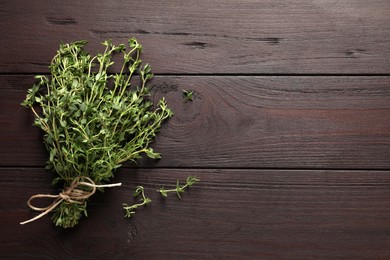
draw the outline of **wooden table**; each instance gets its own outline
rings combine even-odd
[[[390,0],[294,0],[278,1],[274,0],[146,1],[113,0],[52,1],[2,0],[0,4],[0,126],[0,221],[1,225],[0,258],[5,259],[390,259]],[[89,216],[73,229],[55,228],[48,216],[24,226],[18,223],[38,214],[27,207],[26,200],[33,194],[58,192],[51,184],[54,174],[44,170],[47,154],[42,143],[42,133],[32,125],[33,118],[30,112],[19,105],[34,82],[33,75],[49,73],[47,67],[60,42],[84,39],[89,41],[88,49],[93,53],[104,50],[99,43],[110,37],[117,45],[135,36],[144,46],[143,59],[151,64],[156,75],[153,82],[176,114],[163,128],[152,147],[164,156],[160,161],[141,160],[137,166],[127,165],[117,172],[114,181],[124,185],[94,196],[89,203]],[[154,190],[163,185],[174,185],[177,179],[183,180],[190,175],[198,176],[202,181],[184,194],[182,201],[173,196],[163,200]],[[132,219],[123,218],[122,203],[132,203],[132,193],[137,185],[143,185],[154,204],[138,210]],[[182,95],[183,89],[194,91],[194,101],[185,103]]]

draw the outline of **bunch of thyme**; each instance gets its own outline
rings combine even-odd
[[[105,51],[94,56],[87,53],[84,48],[86,41],[78,41],[68,44],[61,44],[49,67],[50,71],[50,77],[40,75],[35,77],[40,81],[30,89],[22,105],[31,109],[35,116],[34,124],[44,131],[44,143],[49,153],[49,158],[46,168],[54,170],[58,176],[53,180],[53,184],[62,184],[65,189],[70,186],[75,179],[82,177],[90,178],[96,185],[108,183],[112,179],[114,171],[127,161],[134,162],[144,154],[151,158],[160,158],[160,154],[149,147],[164,120],[174,115],[168,107],[164,98],[160,99],[158,104],[153,104],[147,98],[150,93],[147,83],[153,76],[150,65],[142,65],[141,55],[142,47],[134,37],[128,40],[128,47],[123,44],[116,46],[109,40],[102,43],[105,47]],[[53,211],[52,217],[55,225],[66,228],[75,226],[82,215],[87,215],[87,198],[76,203],[68,200],[63,200]],[[123,53],[123,64],[119,73],[113,74],[108,73],[109,67],[114,64],[112,57],[114,53]],[[135,73],[139,75],[140,81],[138,86],[133,86],[132,78]],[[86,186],[81,188],[87,190],[92,188]]]

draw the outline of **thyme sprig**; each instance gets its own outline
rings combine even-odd
[[[152,202],[153,201],[145,196],[145,195],[143,186],[137,186],[136,190],[134,193],[134,197],[141,195],[140,203],[137,203],[130,206],[128,204],[124,203],[123,204],[123,208],[125,211],[125,217],[129,218],[135,214],[135,210],[140,207],[144,206]],[[163,187],[158,190],[157,190],[163,197],[167,197],[169,192],[176,192],[177,195],[180,200],[181,198],[181,193],[185,192],[185,188],[189,187],[196,183],[196,182],[201,181],[197,178],[192,176],[189,176],[186,180],[186,184],[182,186],[180,186],[179,180],[177,180],[176,187],[175,189],[169,189],[167,190],[163,188]]]
[[[64,188],[69,187],[73,180],[81,176],[91,178],[96,185],[107,183],[113,178],[114,171],[127,161],[134,162],[144,154],[153,159],[160,158],[160,154],[156,152],[149,146],[160,129],[162,123],[173,115],[164,98],[159,99],[158,104],[154,104],[147,98],[150,94],[150,89],[147,84],[153,76],[150,65],[143,65],[140,58],[143,47],[135,38],[130,38],[127,46],[121,44],[117,46],[108,40],[102,43],[105,48],[104,52],[93,56],[86,52],[84,48],[86,41],[77,41],[72,43],[62,44],[50,64],[50,76],[39,75],[35,77],[38,81],[28,92],[22,105],[31,109],[35,117],[34,125],[42,129],[44,133],[44,142],[49,154],[46,168],[55,171],[57,176],[53,179],[53,184],[63,184]],[[82,215],[87,216],[87,200],[76,203],[64,201],[52,211],[54,224],[66,228],[75,226]],[[111,57],[116,53],[121,53],[123,57],[123,63],[119,73],[111,74],[107,72],[114,63]],[[134,84],[133,79],[134,74],[139,74],[139,84]]]
[[[144,188],[141,186],[137,186],[136,190],[134,193],[134,197],[141,195],[140,203],[137,203],[130,206],[129,205],[125,203],[123,204],[123,208],[125,211],[125,217],[131,218],[130,217],[135,214],[135,210],[140,207],[144,206],[152,202],[152,200],[146,197],[144,193]]]
[[[186,183],[182,186],[181,187],[180,182],[178,179],[176,183],[176,188],[172,189],[166,189],[163,187],[162,187],[158,190],[157,190],[163,197],[167,197],[169,192],[175,192],[178,198],[181,199],[181,193],[185,193],[184,192],[186,188],[191,186],[197,182],[200,181],[199,179],[193,176],[189,176],[186,180]]]

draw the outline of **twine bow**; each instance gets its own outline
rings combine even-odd
[[[93,180],[88,177],[78,177],[74,179],[69,187],[61,192],[57,195],[47,194],[38,194],[31,196],[27,202],[28,206],[33,210],[38,211],[42,211],[42,213],[33,218],[32,218],[19,224],[23,225],[32,222],[42,217],[50,212],[58,206],[61,202],[66,201],[72,203],[82,204],[83,202],[95,193],[97,188],[113,187],[117,186],[121,186],[121,183],[110,184],[102,185],[96,185]],[[33,206],[31,202],[37,198],[55,198],[52,204],[46,207],[39,207]],[[90,191],[79,189],[80,186],[85,186],[93,188]]]

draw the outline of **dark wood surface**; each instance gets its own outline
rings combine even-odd
[[[154,1],[0,1],[0,218],[1,224],[0,259],[339,259],[390,259],[390,0],[363,1],[300,0],[294,1]],[[26,206],[26,201],[32,194],[57,192],[50,184],[53,174],[43,169],[47,157],[39,130],[32,126],[32,114],[19,105],[33,82],[35,73],[48,73],[47,67],[60,42],[84,39],[89,41],[88,49],[93,53],[101,50],[99,43],[109,37],[119,44],[133,35],[144,45],[143,59],[151,64],[155,73],[153,98],[164,96],[176,114],[163,128],[153,146],[163,157],[160,161],[141,160],[137,166],[127,165],[117,172],[114,180],[125,184],[94,196],[89,205],[89,217],[83,219],[76,228],[69,230],[55,228],[48,217],[22,227],[19,222],[37,215]],[[184,194],[182,201],[173,196],[163,201],[154,190],[190,175],[198,176],[202,181]],[[124,219],[121,204],[133,202],[131,195],[137,185],[143,185],[154,202],[147,207],[140,209],[132,219]],[[195,91],[194,102],[183,102],[182,89]]]

